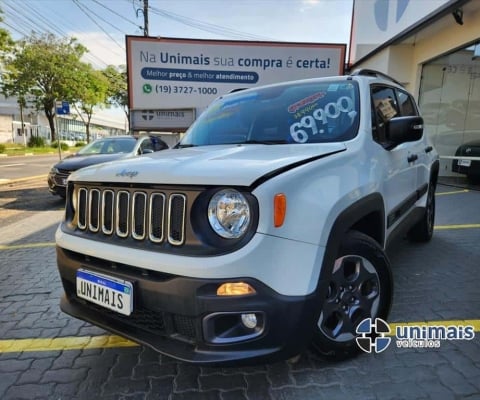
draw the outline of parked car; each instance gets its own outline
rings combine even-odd
[[[470,141],[459,146],[455,152],[455,156],[459,158],[452,160],[452,171],[458,173],[466,175],[469,180],[476,180],[480,179],[480,159],[476,160],[471,159],[471,157],[480,157],[480,140],[473,140],[475,141]]]
[[[319,354],[332,359],[342,359],[360,353],[357,328],[368,318],[387,319],[391,305],[394,283],[385,247],[396,237],[408,236],[412,241],[426,242],[432,238],[435,214],[435,190],[439,169],[438,155],[423,130],[423,120],[412,96],[390,77],[368,70],[361,70],[351,75],[286,82],[243,90],[221,96],[201,114],[174,149],[139,158],[85,168],[69,177],[65,216],[56,233],[57,263],[65,293],[61,300],[62,311],[143,344],[169,356],[194,363],[211,364],[255,363],[295,357],[311,345]]]
[[[52,167],[47,178],[49,190],[52,194],[65,198],[67,180],[72,172],[84,167],[92,165],[116,160],[167,149],[168,145],[158,137],[154,136],[112,136],[99,139],[94,141],[82,148],[76,153],[69,156],[59,162]]]

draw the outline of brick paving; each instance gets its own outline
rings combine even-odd
[[[0,353],[0,399],[163,399],[174,400],[193,399],[211,400],[377,399],[480,399],[480,332],[470,341],[442,341],[440,349],[400,349],[393,344],[382,354],[364,354],[354,359],[338,363],[327,362],[307,351],[296,363],[286,362],[238,368],[224,368],[200,367],[179,362],[141,346],[136,347],[32,352]],[[478,287],[480,251],[480,229],[437,230],[431,243],[422,246],[399,241],[389,251],[395,279],[395,292],[390,322],[472,319],[480,319],[480,291]],[[62,291],[56,268],[54,247],[6,249],[0,251],[0,340],[28,338],[50,338],[105,335],[105,331],[61,313],[58,304]],[[54,242],[54,233],[62,214],[55,202],[26,218],[0,225],[0,245]],[[480,223],[480,192],[470,192],[437,197],[437,225]],[[455,187],[439,186],[439,192],[454,191]]]

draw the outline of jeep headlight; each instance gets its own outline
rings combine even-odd
[[[242,237],[245,233],[249,225],[251,217],[250,207],[245,197],[239,191],[232,189],[223,189],[214,194],[210,200],[208,207],[208,220],[213,230],[220,236],[227,239],[236,239]]]

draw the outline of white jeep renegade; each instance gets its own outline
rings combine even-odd
[[[434,194],[439,168],[438,156],[423,131],[423,122],[412,96],[391,78],[371,70],[361,70],[351,75],[283,83],[240,91],[220,97],[196,120],[176,148],[128,160],[97,165],[80,170],[69,178],[65,218],[56,234],[58,266],[65,292],[60,305],[64,312],[146,345],[162,353],[188,362],[218,364],[284,359],[300,354],[310,343],[321,354],[338,359],[357,354],[356,326],[367,317],[386,319],[392,302],[393,281],[385,248],[396,232],[416,241],[427,241],[432,237],[435,209]]]

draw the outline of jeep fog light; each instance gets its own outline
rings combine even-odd
[[[224,238],[229,239],[237,239],[243,236],[246,232],[250,222],[251,217],[249,204],[243,195],[235,189],[225,189],[219,191],[212,196],[208,206],[208,219],[211,226],[215,233]]]
[[[247,313],[249,314],[241,314],[241,319],[244,326],[249,329],[254,329],[257,325],[257,320],[256,315],[252,313]]]
[[[256,293],[253,287],[246,283],[242,282],[237,282],[233,283],[225,283],[219,286],[217,290],[217,296],[234,296],[247,295]]]

